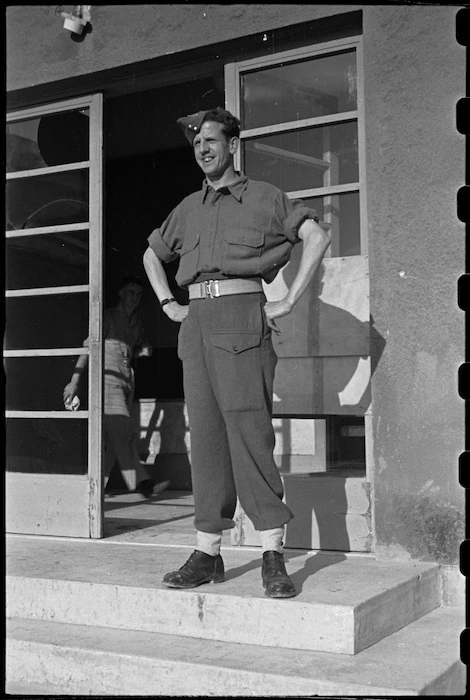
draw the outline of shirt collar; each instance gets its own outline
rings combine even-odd
[[[246,188],[248,184],[248,179],[245,174],[240,172],[238,178],[232,183],[226,187],[233,196],[240,202],[242,198],[242,195]],[[202,202],[204,202],[209,191],[216,191],[209,182],[205,179],[202,186]]]

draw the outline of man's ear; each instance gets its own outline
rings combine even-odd
[[[231,137],[229,144],[230,149],[230,153],[233,155],[237,152],[239,145],[239,138],[237,137]]]

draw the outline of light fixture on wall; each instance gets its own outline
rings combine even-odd
[[[74,34],[81,35],[84,29],[91,20],[91,5],[77,5],[73,7],[72,12],[66,12],[62,6],[58,6],[56,9],[56,15],[61,17],[64,19],[64,23],[63,27]]]

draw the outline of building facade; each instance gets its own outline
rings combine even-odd
[[[106,297],[120,275],[139,272],[147,237],[183,196],[200,187],[200,176],[175,122],[178,116],[224,104],[243,122],[238,166],[254,179],[265,179],[314,206],[331,231],[332,243],[320,277],[282,327],[275,401],[278,461],[298,524],[291,536],[290,545],[373,552],[380,560],[417,560],[441,563],[449,597],[458,583],[459,546],[464,536],[464,493],[458,481],[458,457],[464,448],[464,407],[457,390],[457,369],[463,360],[464,318],[457,305],[456,282],[464,270],[464,227],[456,215],[456,193],[464,178],[464,140],[455,127],[456,102],[465,94],[465,50],[455,39],[456,7],[377,5],[189,5],[64,6],[63,11],[89,13],[82,35],[70,33],[55,6],[14,6],[7,8],[7,90],[9,153],[7,168],[7,327],[6,340],[8,475],[11,530],[64,534],[75,517],[80,536],[101,536],[101,312]],[[160,315],[149,293],[146,305],[157,364],[141,368],[140,414],[146,438],[155,412],[167,410],[169,468],[184,472],[189,452],[176,349],[176,329]],[[86,334],[91,333],[88,397],[81,416],[66,416],[59,401],[63,382]],[[42,497],[29,518],[17,517],[14,504],[32,478]],[[296,264],[295,256],[266,295],[280,295]],[[20,319],[36,319],[33,336],[21,329]],[[46,209],[59,200],[68,204]]]

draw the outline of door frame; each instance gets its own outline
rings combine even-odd
[[[88,410],[75,412],[59,411],[5,411],[5,418],[66,418],[88,421],[88,470],[86,475],[6,473],[7,508],[7,531],[28,534],[45,534],[94,538],[103,538],[103,481],[102,476],[103,448],[102,443],[103,421],[103,349],[102,336],[103,290],[103,93],[95,93],[90,95],[19,110],[7,114],[7,123],[73,110],[89,108],[89,160],[72,166],[89,167],[89,219],[85,224],[52,226],[24,231],[6,231],[6,238],[22,235],[32,235],[80,228],[89,230],[89,285],[31,290],[23,290],[25,296],[32,293],[88,292],[89,332],[89,347],[4,351],[4,357],[13,357],[89,355]],[[38,171],[20,171],[6,175],[7,180],[38,173]],[[68,167],[41,168],[41,173],[65,171]],[[21,295],[21,290],[5,293],[6,298]]]

